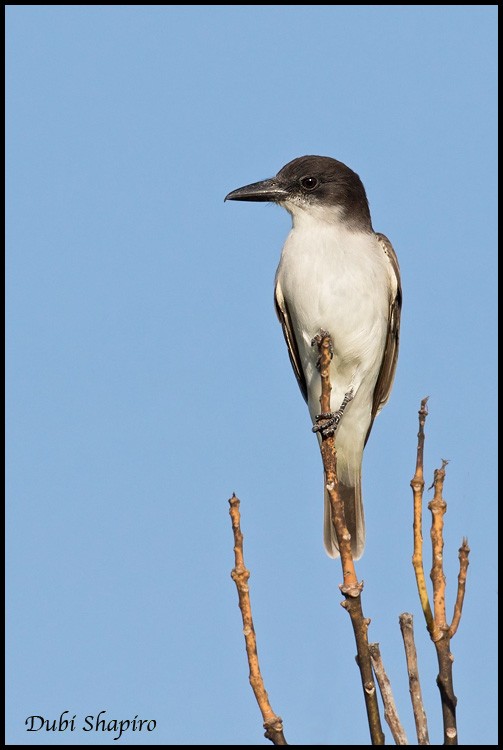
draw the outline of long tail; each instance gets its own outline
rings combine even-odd
[[[361,474],[359,471],[354,486],[348,486],[339,480],[338,490],[344,506],[346,525],[351,537],[351,543],[352,553],[355,560],[359,559],[363,553],[365,544],[365,525],[361,489]],[[330,501],[327,490],[325,488],[324,507],[324,543],[327,554],[334,559],[340,555],[336,536],[331,517]]]

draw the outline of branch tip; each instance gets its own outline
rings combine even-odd
[[[239,500],[234,492],[229,501],[234,541],[235,568],[231,571],[231,576],[235,583],[238,595],[238,603],[241,611],[244,637],[249,668],[249,681],[261,712],[266,730],[265,736],[276,745],[287,745],[283,733],[281,719],[275,715],[270,704],[261,673],[258,657],[256,637],[253,622],[249,588],[247,584],[250,574],[249,570],[245,567],[243,550],[243,536],[240,526]]]

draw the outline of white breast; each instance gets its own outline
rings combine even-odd
[[[308,387],[310,411],[319,409],[319,374],[315,368],[318,351],[310,345],[312,339],[321,328],[331,333],[334,349],[334,358],[332,364],[332,408],[338,408],[351,381],[370,398],[378,375],[387,333],[390,295],[390,273],[389,264],[374,234],[349,229],[340,221],[327,221],[311,212],[301,210],[293,214],[293,227],[285,243],[277,273],[277,279],[290,314]]]

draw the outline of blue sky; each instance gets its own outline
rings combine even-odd
[[[392,398],[376,421],[365,451],[363,474],[368,546],[356,570],[365,583],[362,607],[371,619],[370,640],[378,641],[410,743],[416,744],[398,616],[413,612],[422,686],[432,745],[443,741],[435,655],[423,623],[413,577],[411,489],[420,398],[430,395],[426,450],[427,482],[443,457],[450,459],[444,495],[448,503],[444,541],[449,613],[454,605],[458,546],[466,534],[472,550],[463,620],[452,645],[460,744],[496,744],[496,520],[496,6],[7,6],[7,743],[12,744],[115,744],[114,732],[83,731],[84,717],[105,711],[106,720],[155,719],[156,730],[123,734],[121,744],[268,744],[250,688],[236,593],[231,578],[233,547],[227,500],[234,490],[240,498],[259,654],[269,696],[291,744],[369,744],[349,619],[339,604],[340,565],[326,557],[322,544],[322,474],[318,447],[290,365],[272,302],[274,273],[291,220],[276,206],[222,202],[229,190],[273,175],[296,155],[319,154],[335,157],[359,172],[367,191],[375,228],[389,236],[400,259],[404,296],[400,356]],[[56,720],[64,710],[77,719],[75,732],[26,732],[25,719],[32,714]]]

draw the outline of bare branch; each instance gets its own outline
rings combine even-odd
[[[413,713],[415,722],[418,745],[429,745],[429,739],[426,712],[425,711],[422,696],[417,661],[417,654],[414,640],[413,625],[413,616],[409,613],[403,613],[399,618],[400,626],[404,643],[406,658],[409,681],[409,690],[411,698]]]
[[[414,550],[412,559],[419,596],[428,631],[433,636],[435,629],[435,625],[427,591],[423,563],[422,509],[423,494],[425,485],[424,478],[424,443],[425,437],[424,428],[428,411],[427,406],[428,396],[421,401],[419,413],[419,424],[416,466],[415,474],[410,483],[413,491],[413,503],[414,507],[413,524]]]
[[[436,632],[436,640],[440,638],[447,628],[445,602],[446,581],[443,566],[443,528],[444,524],[443,519],[447,506],[442,496],[443,485],[445,477],[445,467],[448,461],[442,460],[442,467],[434,471],[434,498],[427,504],[432,516],[431,534],[432,548],[432,568],[430,574],[433,586],[434,617]]]
[[[389,679],[385,671],[378,643],[370,643],[369,648],[372,664],[379,686],[380,691],[384,706],[384,717],[389,726],[396,745],[409,745],[407,737],[404,729],[399,719]]]
[[[230,574],[236,585],[243,623],[243,630],[249,667],[249,680],[263,717],[265,732],[265,737],[276,745],[288,745],[283,734],[283,727],[281,718],[276,715],[271,707],[260,670],[257,650],[256,637],[253,622],[248,583],[250,572],[245,568],[243,552],[243,536],[240,526],[240,501],[234,494],[229,501],[234,540],[235,566]]]
[[[468,564],[468,545],[465,539],[459,553],[460,566],[457,595],[452,624],[448,625],[446,619],[446,581],[443,565],[443,539],[444,517],[447,505],[442,495],[445,477],[445,468],[448,462],[443,459],[441,467],[434,472],[434,496],[428,505],[432,515],[430,536],[432,545],[432,566],[430,574],[433,587],[433,614],[429,602],[423,568],[422,537],[422,497],[424,489],[424,473],[423,469],[424,447],[424,426],[427,413],[426,403],[427,399],[423,399],[419,413],[419,426],[416,471],[411,484],[413,490],[414,510],[414,547],[413,562],[420,600],[429,633],[436,650],[439,667],[437,682],[441,698],[444,734],[444,745],[458,745],[458,736],[456,718],[456,709],[457,699],[454,693],[452,674],[453,657],[450,648],[450,639],[457,629],[461,615]]]
[[[381,745],[386,742],[382,729],[377,698],[377,693],[372,670],[367,633],[370,620],[364,618],[361,601],[361,592],[364,584],[358,581],[351,550],[350,535],[346,525],[343,504],[338,493],[338,482],[336,468],[336,458],[335,441],[333,435],[323,435],[320,447],[324,467],[326,486],[330,498],[332,518],[338,542],[344,583],[339,588],[346,599],[341,603],[349,613],[354,632],[357,649],[357,662],[360,672],[372,744]],[[328,333],[321,331],[315,340],[320,353],[319,366],[322,385],[322,393],[320,399],[321,411],[325,413],[330,412],[330,397],[331,387],[329,374],[331,358],[332,342]]]
[[[435,636],[431,636],[436,649],[439,668],[437,683],[441,697],[445,745],[458,745],[458,738],[456,716],[457,699],[454,693],[452,673],[453,656],[450,650],[450,628],[446,621],[445,594],[446,583],[443,567],[443,518],[447,509],[447,505],[442,495],[447,461],[442,460],[442,467],[434,471],[434,498],[428,505],[432,515],[431,533],[432,547],[432,567],[430,576],[432,581],[433,587],[435,630]]]
[[[452,638],[457,631],[461,617],[463,604],[464,600],[467,571],[469,563],[469,559],[468,559],[470,550],[467,539],[463,538],[462,544],[459,550],[459,559],[460,567],[458,577],[458,581],[457,596],[454,609],[453,617],[449,631],[449,637]]]
[[[450,641],[447,631],[445,637],[434,643],[436,649],[439,668],[439,673],[436,681],[440,692],[442,708],[444,735],[444,745],[458,745],[458,738],[456,718],[456,711],[457,699],[454,693],[452,673],[452,666],[454,658],[450,650]]]

